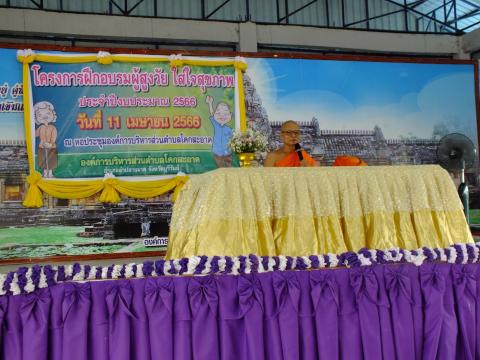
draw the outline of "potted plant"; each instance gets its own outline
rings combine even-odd
[[[251,166],[251,162],[254,160],[256,152],[262,152],[266,151],[267,146],[268,142],[266,136],[260,132],[252,129],[248,129],[247,131],[243,132],[238,131],[234,131],[233,135],[230,139],[228,145],[232,152],[235,152],[238,156],[241,167],[247,167]]]

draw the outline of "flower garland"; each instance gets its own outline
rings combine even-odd
[[[334,254],[317,255],[294,257],[281,255],[277,256],[261,256],[253,255],[233,257],[227,256],[194,256],[177,260],[166,260],[146,261],[142,264],[131,263],[122,265],[115,264],[110,266],[98,267],[76,263],[72,265],[62,266],[43,266],[21,267],[7,274],[0,274],[0,295],[14,295],[30,293],[38,289],[49,287],[59,283],[70,281],[80,281],[137,278],[163,276],[232,274],[233,275],[293,270],[309,270],[326,268],[371,266],[376,264],[399,263],[405,263],[420,266],[425,263],[440,262],[445,262],[453,264],[468,264],[480,262],[480,242],[475,244],[456,244],[444,249],[423,247],[416,250],[407,250],[396,248],[385,250],[374,250],[362,249],[357,252],[346,252],[338,255]]]

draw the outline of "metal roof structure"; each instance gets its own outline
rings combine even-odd
[[[480,27],[480,0],[81,0],[0,0],[0,7],[25,8],[52,11],[111,15],[134,16],[202,20],[214,20],[234,22],[252,21],[258,23],[314,26],[318,27],[359,29],[380,31],[463,34]]]

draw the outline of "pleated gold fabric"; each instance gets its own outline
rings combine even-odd
[[[363,247],[382,249],[394,247],[413,249],[424,246],[435,247],[446,247],[454,243],[473,242],[456,189],[448,173],[437,165],[420,166],[342,167],[332,168],[223,168],[204,174],[191,176],[180,193],[175,205],[171,224],[167,258],[179,258],[197,255],[215,255],[236,256],[244,254],[301,256],[315,254],[357,251]]]

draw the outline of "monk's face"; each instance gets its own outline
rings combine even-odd
[[[300,129],[298,125],[294,123],[287,123],[282,127],[281,132],[281,138],[284,144],[287,145],[294,145],[300,141]]]

